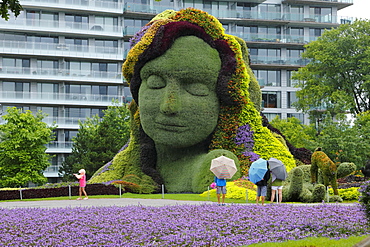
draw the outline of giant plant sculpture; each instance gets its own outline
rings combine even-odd
[[[245,42],[238,38],[226,34],[220,22],[212,16],[200,10],[190,8],[177,11],[168,11],[153,19],[131,40],[132,47],[122,68],[124,76],[129,83],[133,98],[130,108],[132,113],[130,142],[112,161],[101,168],[92,178],[90,182],[108,182],[114,180],[133,182],[142,186],[141,192],[151,192],[158,184],[164,184],[166,189],[171,192],[202,192],[213,179],[213,174],[209,171],[210,159],[223,155],[234,159],[241,171],[246,171],[250,162],[259,157],[267,159],[273,157],[282,160],[289,170],[295,166],[293,157],[283,144],[276,139],[268,129],[262,126],[259,110],[261,94],[258,84],[250,69]],[[235,178],[242,174],[236,173]]]

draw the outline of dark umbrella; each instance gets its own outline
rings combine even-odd
[[[270,158],[268,161],[270,170],[272,174],[272,180],[274,181],[275,179],[286,180],[287,176],[287,173],[286,168],[282,161],[279,160],[275,158]]]

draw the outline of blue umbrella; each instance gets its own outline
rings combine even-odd
[[[268,170],[267,167],[267,162],[265,159],[259,158],[259,159],[253,162],[249,170],[249,180],[255,184],[263,179],[264,176]]]

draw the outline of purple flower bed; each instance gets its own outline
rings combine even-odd
[[[0,209],[0,246],[238,246],[261,242],[276,242],[314,237],[346,238],[350,236],[370,234],[370,229],[364,214],[359,205],[353,206],[344,206],[333,204],[325,204],[313,206],[275,205],[258,206],[254,205],[246,205],[216,206],[207,204],[199,206],[191,205],[156,207],[133,206],[121,207],[87,207],[46,209],[42,208]]]

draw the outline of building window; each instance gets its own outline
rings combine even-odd
[[[54,123],[52,122],[58,120],[54,118],[58,117],[58,107],[50,107],[40,106],[36,108],[39,112],[39,110],[48,115],[43,121],[48,123],[50,124]],[[50,119],[50,121],[44,121],[47,120]]]
[[[278,63],[278,64],[282,62],[281,57],[281,50],[279,49],[274,49],[254,48],[250,48],[251,63],[258,64],[265,64]]]
[[[290,87],[296,87],[297,83],[298,85],[298,80],[292,80],[292,78],[294,71],[292,71],[288,70],[287,73],[287,86]]]
[[[12,58],[8,58],[4,57],[3,60],[3,70],[5,70],[4,72],[12,74],[29,74],[30,72],[30,59],[24,59]]]
[[[302,21],[304,16],[304,11],[303,6],[289,6],[290,10],[288,10],[289,20],[300,21]]]
[[[287,107],[290,108],[295,108],[291,105],[295,102],[297,102],[296,93],[297,92],[287,92]]]
[[[307,63],[306,59],[302,59],[301,56],[301,54],[305,51],[302,49],[287,49],[287,51],[289,62],[290,64],[303,66],[307,64]]]
[[[318,39],[317,38],[321,36],[325,30],[326,29],[316,28],[310,28],[309,31],[309,35],[310,41],[314,41]]]
[[[95,25],[91,28],[92,30],[101,31],[105,30],[106,31],[117,31],[118,29],[118,19],[117,17],[99,16],[95,16]]]
[[[305,124],[304,119],[304,114],[300,113],[288,113],[287,116],[288,118],[293,117],[294,117],[300,120],[302,124]]]
[[[100,53],[107,53],[116,54],[118,51],[118,41],[116,40],[95,40],[95,52]]]
[[[4,98],[18,98],[16,99],[30,98],[30,83],[22,82],[4,82],[6,81],[2,82],[2,88],[3,93],[2,93]]]
[[[63,141],[69,142],[73,141],[73,138],[77,136],[78,131],[72,130],[64,130],[64,132],[65,140]]]
[[[82,29],[87,30],[88,28],[89,20],[88,16],[78,15],[66,14],[65,17],[65,22],[66,27],[76,29]]]
[[[93,72],[95,77],[109,78],[116,77],[118,74],[118,63],[92,63],[92,72]]]
[[[77,51],[87,52],[88,50],[88,46],[89,44],[88,39],[72,38],[67,38],[66,36],[65,41],[66,46],[65,48],[66,50]]]
[[[281,108],[281,92],[269,92],[263,91],[262,94],[263,107],[266,108]]]
[[[58,13],[50,12],[38,11],[30,10],[26,10],[26,18],[27,20],[26,25],[37,26],[58,27]]]
[[[275,70],[255,70],[253,71],[255,75],[256,76],[260,86],[281,86],[281,71]]]
[[[56,83],[37,83],[37,87],[38,97],[42,98],[43,99],[58,99],[59,85]]]
[[[91,72],[91,64],[90,62],[72,61],[66,61],[66,68],[68,72],[71,76],[90,76]]]
[[[310,18],[311,18],[318,22],[324,22],[331,23],[332,21],[332,10],[331,8],[323,7],[310,7]]]
[[[58,71],[59,67],[59,62],[56,60],[37,60],[37,71],[36,73],[44,75],[56,75]],[[35,73],[34,71],[33,73]]]
[[[281,114],[279,113],[263,113],[263,114],[268,120],[270,123],[277,115],[280,119],[281,118]]]
[[[291,27],[287,29],[286,32],[287,37],[286,42],[299,43],[303,43],[304,41],[304,29],[302,28]]]

